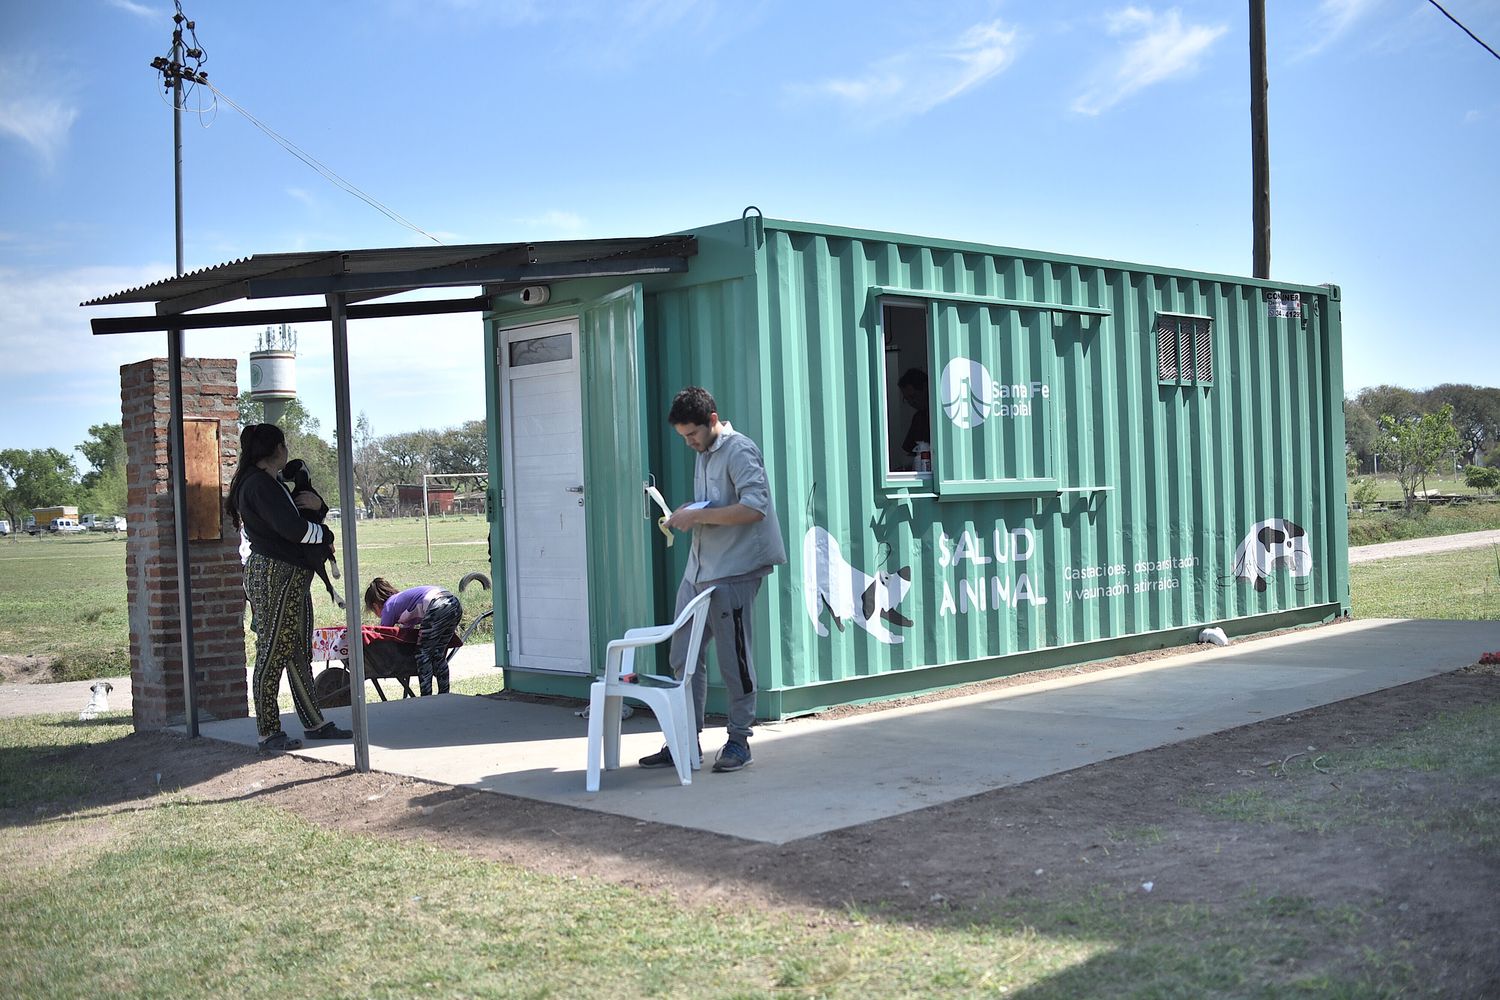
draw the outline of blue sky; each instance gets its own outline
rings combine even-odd
[[[208,77],[226,96],[340,175],[444,243],[655,235],[734,218],[750,203],[777,217],[1237,274],[1252,271],[1246,3],[1232,0],[1167,4],[966,0],[939,3],[670,0],[372,0],[308,3],[183,0],[207,55]],[[1500,382],[1500,320],[1494,305],[1500,229],[1500,64],[1424,0],[1311,0],[1268,4],[1273,278],[1344,287],[1345,385]],[[173,273],[172,117],[149,61],[169,48],[172,6],[159,0],[12,1],[0,9],[0,447],[74,447],[93,423],[119,420],[118,365],[166,353],[163,334],[92,338],[83,301]],[[186,264],[191,270],[255,253],[424,244],[427,240],[329,183],[224,104],[184,120]],[[471,318],[361,322],[352,329],[351,392],[379,435],[484,416],[479,325]],[[300,326],[299,391],[328,433],[334,424],[327,326]],[[1500,49],[1500,1],[1444,0],[1445,8]],[[256,331],[189,334],[188,353],[241,359],[242,370]]]

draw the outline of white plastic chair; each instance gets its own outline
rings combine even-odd
[[[691,785],[691,771],[701,768],[691,687],[692,676],[697,666],[713,587],[708,587],[687,604],[672,624],[631,629],[621,638],[607,643],[604,675],[591,685],[588,718],[588,761],[586,791],[595,792],[599,790],[601,763],[604,769],[618,769],[623,700],[628,697],[650,706],[661,727],[682,785]],[[635,649],[668,641],[683,626],[690,627],[684,676],[679,679],[667,675],[634,675]],[[635,683],[621,678],[634,676],[649,683]]]

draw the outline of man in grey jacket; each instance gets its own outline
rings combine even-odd
[[[756,676],[753,657],[753,604],[765,577],[787,558],[760,451],[754,442],[720,420],[715,400],[707,390],[696,386],[683,389],[675,396],[667,418],[676,431],[697,454],[694,475],[694,502],[679,506],[665,522],[670,529],[692,533],[691,549],[677,596],[677,613],[705,589],[715,587],[692,687],[698,732],[703,728],[707,682],[703,668],[710,639],[715,643],[720,673],[728,699],[728,740],[713,765],[714,772],[737,771],[752,762],[748,743],[755,713]],[[673,638],[669,660],[674,673],[680,677],[685,669],[687,637],[681,632]],[[639,760],[642,767],[674,766],[668,747]]]

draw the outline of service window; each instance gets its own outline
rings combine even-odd
[[[1014,495],[1038,495],[1058,492],[1053,391],[1055,355],[1050,311],[987,303],[938,299],[929,304],[930,353],[933,359],[932,410],[934,485],[940,499]]]
[[[884,301],[882,307],[881,391],[883,399],[883,446],[887,484],[908,484],[929,478],[932,470],[931,453],[931,408],[933,396],[931,385],[930,340],[926,302]]]

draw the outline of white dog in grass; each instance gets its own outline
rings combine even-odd
[[[109,704],[108,697],[114,688],[110,682],[101,680],[94,683],[91,687],[91,696],[88,703],[78,716],[79,720],[93,720],[98,714],[109,712]]]

